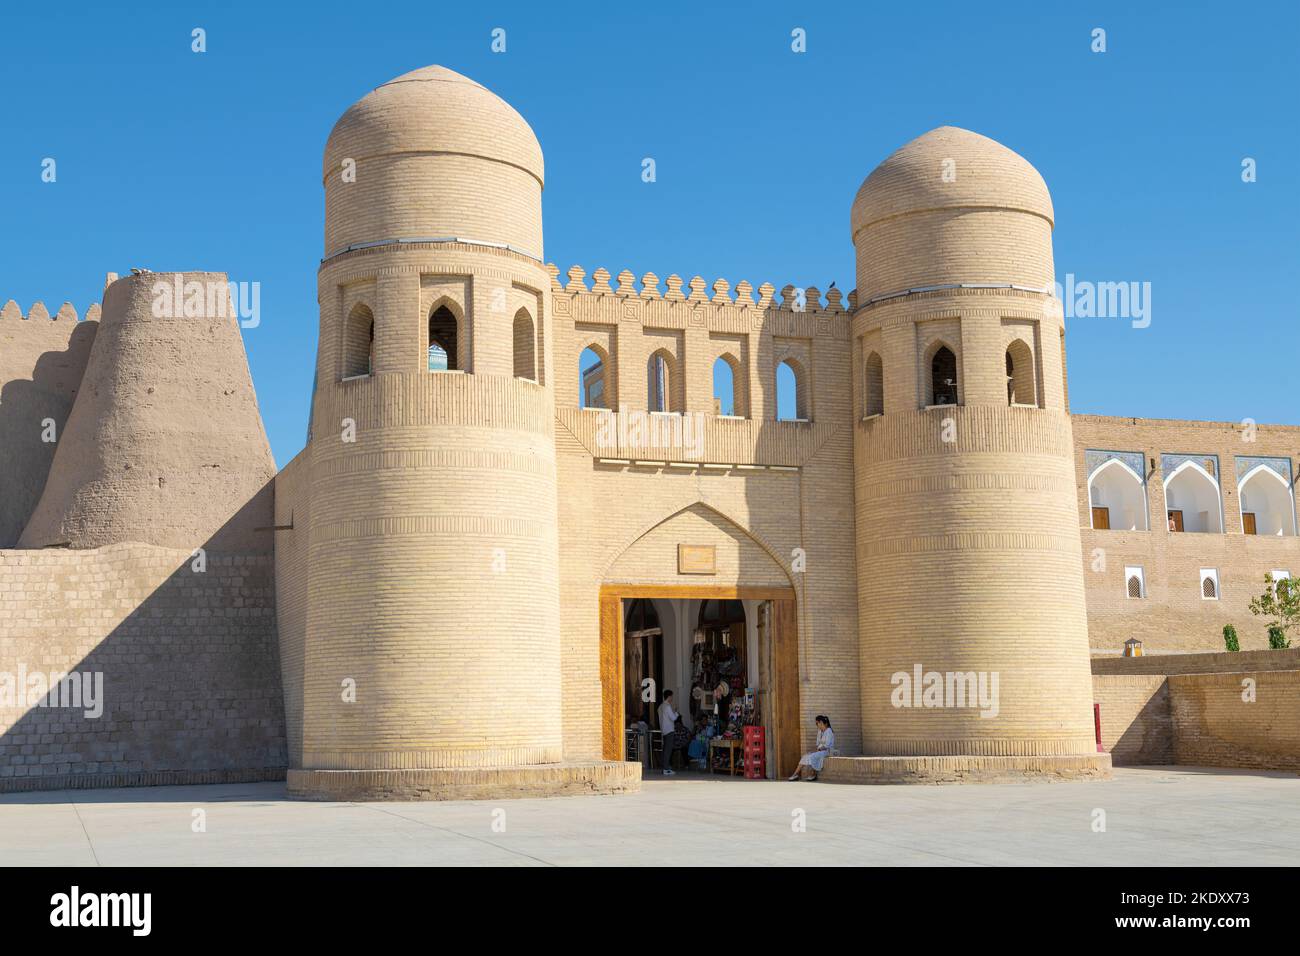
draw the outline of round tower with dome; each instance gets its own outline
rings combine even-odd
[[[300,691],[287,679],[293,754],[289,790],[300,796],[458,797],[625,788],[635,782],[625,763],[565,763],[562,744],[556,479],[549,273],[543,267],[541,196],[544,180],[542,151],[530,127],[515,110],[481,85],[448,69],[431,65],[380,85],[342,114],[327,141],[322,172],[326,203],[325,246],[318,281],[320,332],[307,467],[310,474],[305,629],[300,661],[286,661],[286,672],[301,667]]]
[[[857,258],[858,306],[852,323],[856,433],[854,457],[860,618],[863,753],[872,756],[961,758],[969,771],[995,770],[1004,758],[1019,762],[1018,770],[1098,769],[1110,759],[1096,752],[1072,434],[1066,399],[1063,313],[1053,294],[1052,203],[1043,179],[1025,159],[989,138],[961,129],[943,126],[897,149],[864,181],[852,206],[851,223]]]

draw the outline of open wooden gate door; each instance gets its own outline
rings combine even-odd
[[[622,666],[624,635],[622,601],[620,594],[602,591],[600,598],[600,676],[602,691],[602,752],[604,760],[621,761],[626,760],[623,734],[624,711]]]
[[[801,755],[799,646],[794,592],[792,588],[610,584],[601,586],[599,601],[602,752],[604,760],[625,760],[624,600],[635,598],[749,600],[770,601],[772,691],[771,720],[773,753],[778,775],[787,776],[793,772]]]
[[[781,779],[793,773],[801,756],[799,653],[795,600],[791,599],[772,600],[771,625],[774,712],[773,723],[777,778]]]

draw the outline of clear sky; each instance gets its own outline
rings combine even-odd
[[[545,257],[559,265],[713,278],[852,289],[854,281],[848,209],[861,180],[895,148],[937,125],[957,125],[986,134],[1022,154],[1040,170],[1054,195],[1057,280],[1150,282],[1151,324],[1137,329],[1129,319],[1076,318],[1067,322],[1071,404],[1080,413],[1300,424],[1294,386],[1300,312],[1295,287],[1300,259],[1300,142],[1296,71],[1300,5],[1290,0],[1243,3],[728,3],[648,4],[252,3],[23,4],[10,0],[1,9],[0,300],[84,307],[99,299],[106,271],[209,269],[261,284],[261,325],[243,332],[264,421],[280,465],[303,445],[317,336],[315,277],[323,241],[322,147],[333,123],[348,105],[388,78],[431,63],[444,64],[494,89],[530,122],[546,153]],[[194,27],[206,29],[207,53],[190,51]],[[793,29],[806,30],[807,53],[791,51]],[[644,157],[656,160],[657,182],[641,181]],[[41,182],[43,159],[56,159],[56,182]],[[1242,160],[1256,161],[1257,182],[1242,182]],[[506,53],[489,48],[496,27],[506,30]],[[1106,30],[1106,53],[1093,53],[1093,29]]]

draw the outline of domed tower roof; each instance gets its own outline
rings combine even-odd
[[[324,173],[328,176],[347,157],[358,161],[376,155],[409,152],[453,153],[503,162],[525,170],[543,184],[543,160],[541,148],[531,127],[514,108],[484,86],[443,66],[431,65],[388,80],[347,109],[335,125],[327,141],[324,157]]]
[[[323,169],[326,200],[326,257],[365,243],[437,237],[502,244],[540,259],[542,255],[541,202],[544,172],[542,150],[531,128],[514,108],[480,84],[442,66],[428,66],[387,81],[347,109],[335,125],[325,147]]]
[[[869,225],[893,216],[939,209],[972,208],[1012,210],[1035,214],[1053,224],[1054,212],[1046,184],[1035,168],[1020,155],[988,137],[959,127],[943,126],[925,133],[898,149],[876,168],[862,184],[853,203],[851,217],[853,237]]]
[[[860,303],[914,289],[945,285],[1007,284],[1041,289],[1053,280],[1051,239],[1055,216],[1047,188],[1040,174],[1021,156],[991,139],[968,130],[945,126],[926,133],[895,151],[865,179],[851,209],[852,236],[858,263],[857,285]]]

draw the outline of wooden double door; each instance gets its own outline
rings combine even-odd
[[[602,690],[602,749],[604,759],[623,761],[628,687],[624,600],[638,598],[748,600],[769,602],[764,613],[766,624],[760,631],[760,655],[770,654],[766,680],[771,684],[766,695],[768,711],[765,721],[772,733],[776,776],[792,774],[800,756],[800,690],[797,616],[794,590],[786,588],[760,588],[606,585],[600,591],[600,670]]]

